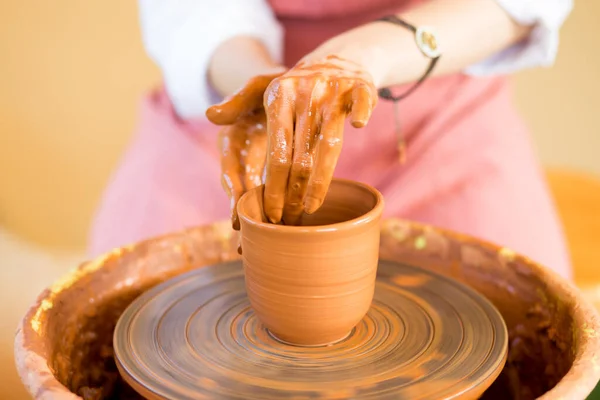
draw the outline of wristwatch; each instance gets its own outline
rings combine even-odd
[[[396,102],[406,97],[414,91],[431,73],[441,56],[438,39],[433,30],[427,27],[416,27],[394,15],[389,15],[376,20],[379,21],[388,22],[409,29],[414,35],[416,44],[423,55],[430,59],[429,66],[421,78],[411,87],[407,91],[401,95],[397,96],[392,95],[391,90],[387,88],[383,88],[379,90],[379,97]]]

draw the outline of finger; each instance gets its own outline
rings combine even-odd
[[[305,110],[297,115],[294,133],[294,145],[291,169],[288,182],[286,196],[283,213],[283,220],[286,225],[297,225],[299,222],[304,211],[304,198],[306,194],[309,180],[313,169],[313,140],[317,126],[315,117],[317,109],[314,107],[303,107]]]
[[[217,125],[232,125],[240,116],[251,112],[262,107],[263,99],[263,93],[273,78],[273,76],[258,76],[251,79],[248,82],[243,88],[221,103],[208,108],[206,112],[207,119]]]
[[[243,88],[241,91],[219,104],[209,107],[206,112],[206,116],[209,121],[217,125],[231,125],[241,116],[251,112],[261,106],[262,100],[262,94],[251,88]]]
[[[221,141],[221,166],[222,172],[221,181],[226,193],[230,200],[230,209],[233,229],[239,230],[239,221],[237,213],[237,203],[244,191],[244,188],[241,177],[243,172],[240,154],[241,146],[240,141],[244,139],[239,136],[245,136],[238,133],[234,127],[228,128],[222,130]]]
[[[280,223],[282,216],[286,189],[291,165],[294,127],[294,110],[295,106],[293,95],[295,93],[294,86],[290,81],[276,82],[265,92],[265,104],[267,117],[268,149],[267,154],[266,177],[264,199],[264,212],[271,223]]]
[[[231,183],[227,181],[227,180],[223,174],[221,177],[221,184],[223,188],[226,192],[230,202],[230,218],[233,230],[240,231],[240,225],[239,218],[237,210],[237,204],[241,196],[236,192],[232,192]]]
[[[307,214],[311,214],[317,211],[323,203],[325,198],[334,173],[335,167],[342,149],[344,121],[346,117],[341,113],[336,113],[324,118],[321,128],[320,135],[317,141],[316,148],[316,155],[314,165],[314,171],[309,182],[305,200],[304,209]]]
[[[244,185],[246,190],[249,190],[262,184],[264,170],[266,159],[268,140],[266,132],[266,126],[259,125],[255,125],[248,133],[248,137],[246,140],[246,151],[247,153],[245,157]]]
[[[356,128],[363,128],[368,122],[375,104],[376,96],[374,101],[373,91],[365,84],[360,84],[354,88],[352,92],[350,110],[351,108],[350,118],[352,126]]]

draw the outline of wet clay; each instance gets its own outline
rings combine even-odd
[[[500,311],[509,329],[509,357],[501,377],[483,399],[531,399],[540,397],[550,399],[585,398],[589,392],[579,395],[568,391],[569,384],[575,386],[577,382],[592,380],[591,376],[586,377],[584,371],[573,372],[573,360],[581,357],[592,363],[596,363],[596,354],[581,355],[580,344],[598,341],[597,328],[590,328],[590,324],[598,323],[596,310],[590,308],[575,289],[552,271],[542,267],[506,248],[502,248],[461,235],[426,226],[389,220],[382,227],[381,258],[402,259],[411,264],[424,257],[429,260],[425,268],[446,274],[475,288],[493,302]],[[574,316],[565,311],[584,307],[586,312]],[[593,387],[590,381],[590,392]]]
[[[377,102],[377,92],[370,75],[358,64],[330,55],[320,59],[305,59],[280,76],[259,77],[252,80],[237,94],[222,104],[208,109],[207,116],[212,122],[221,125],[231,125],[222,131],[222,174],[224,186],[231,200],[234,229],[239,227],[235,211],[235,204],[243,192],[256,186],[261,180],[266,157],[264,212],[271,223],[283,222],[287,225],[298,225],[304,213],[313,214],[324,201],[342,148],[344,121],[348,115],[354,127],[362,127],[366,125]]]
[[[283,75],[273,80],[265,92],[265,105],[269,138],[265,191],[265,213],[270,222],[277,223],[283,220],[288,225],[296,225],[303,213],[313,214],[324,202],[342,147],[344,120],[349,114],[353,126],[362,127],[366,125],[377,102],[377,92],[369,74],[358,65],[335,56],[328,56],[321,60],[303,60]]]
[[[253,313],[246,294],[242,264],[238,261],[199,269],[170,280],[141,296],[123,314],[115,330],[114,351],[124,378],[147,399],[208,398],[254,399],[322,398],[433,399],[453,398],[477,399],[499,374],[506,360],[508,337],[501,315],[485,298],[462,285],[422,269],[384,261],[379,264],[374,301],[365,318],[341,341],[329,346],[308,348],[289,345],[275,339]]]
[[[273,74],[252,78],[246,86],[223,103],[210,107],[206,113],[207,118],[214,124],[224,126],[219,133],[219,144],[221,155],[222,184],[231,202],[230,206],[233,229],[239,230],[239,221],[237,215],[237,202],[243,193],[262,184],[263,173],[267,154],[267,130],[265,110],[263,104],[263,95],[270,82],[280,74]]]
[[[584,400],[600,379],[597,357],[600,353],[599,318],[594,308],[569,284],[548,270],[513,252],[473,238],[414,223],[397,220],[388,220],[383,223],[380,245],[380,258],[435,271],[463,282],[485,295],[501,313],[509,331],[509,350],[507,362],[500,376],[483,395],[483,399],[555,399]],[[121,313],[133,298],[153,287],[156,283],[205,266],[239,260],[236,250],[239,239],[228,221],[155,239],[114,251],[106,256],[85,264],[40,295],[21,322],[15,341],[15,354],[18,371],[31,396],[39,400],[96,399],[126,399],[132,392],[115,373],[116,367],[112,358],[112,329]],[[342,391],[323,398],[345,398]],[[302,348],[312,351],[325,348]]]
[[[316,213],[303,217],[301,226],[282,226],[267,222],[263,213],[263,185],[246,193],[239,202],[238,211],[241,223],[241,237],[246,287],[251,304],[258,317],[275,336],[284,341],[299,345],[323,345],[343,339],[365,315],[371,303],[376,278],[380,230],[380,220],[383,209],[383,197],[378,191],[366,185],[350,181],[336,179],[332,181],[330,189],[323,204]]]

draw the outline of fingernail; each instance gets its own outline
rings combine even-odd
[[[212,107],[208,109],[207,109],[205,113],[206,116],[209,121],[214,122],[215,117],[217,117],[220,111],[221,110],[217,111]]]
[[[363,120],[353,120],[351,123],[353,127],[358,128],[363,128],[366,124],[367,123]]]
[[[317,211],[321,205],[322,203],[320,200],[314,197],[310,197],[305,200],[305,205],[304,209],[307,214],[311,214]]]
[[[280,222],[282,217],[283,211],[283,209],[272,209],[266,213],[268,219],[271,223],[276,224]]]

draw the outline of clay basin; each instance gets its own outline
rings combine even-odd
[[[475,239],[404,221],[388,220],[383,223],[380,245],[380,258],[398,261],[435,270],[465,283],[487,296],[501,312],[509,329],[510,341],[508,360],[500,377],[484,395],[484,399],[585,399],[600,379],[600,324],[598,315],[592,306],[586,302],[575,288],[542,267],[508,249],[481,242]],[[139,398],[121,381],[113,360],[112,333],[118,317],[134,298],[157,283],[191,269],[240,258],[237,253],[238,238],[225,222],[154,239],[112,252],[101,258],[85,263],[41,294],[24,318],[17,332],[15,343],[15,356],[20,375],[31,396],[36,399],[112,399]]]

